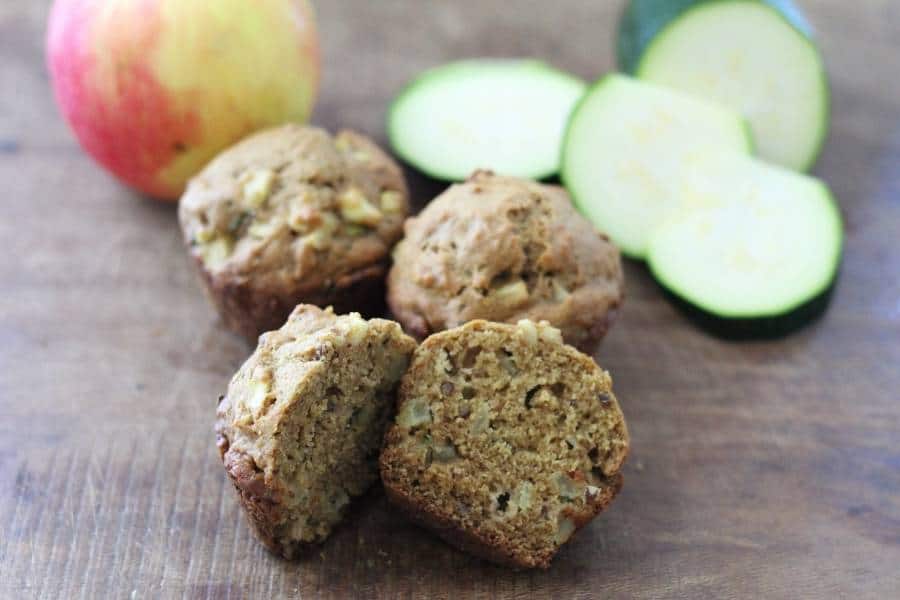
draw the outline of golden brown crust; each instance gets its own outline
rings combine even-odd
[[[204,269],[199,257],[196,261],[201,276],[206,284],[207,297],[216,308],[226,327],[249,340],[255,340],[261,333],[277,329],[285,320],[284,315],[288,314],[299,304],[309,304],[322,307],[331,305],[337,313],[358,312],[365,317],[373,317],[383,313],[384,306],[385,275],[388,266],[386,262],[377,263],[355,272],[343,275],[331,285],[324,288],[297,287],[291,294],[276,294],[270,289],[260,289],[248,278],[237,279],[226,276],[220,277]]]
[[[296,304],[334,305],[340,311],[354,309],[373,316],[383,305],[383,280],[388,267],[390,248],[402,233],[402,223],[408,212],[408,192],[401,170],[394,161],[366,137],[345,130],[334,137],[318,128],[287,125],[257,133],[222,153],[191,181],[179,206],[179,218],[187,246],[204,281],[209,296],[226,326],[249,339],[280,325]]]
[[[431,529],[448,542],[488,560],[519,568],[546,567],[559,548],[612,501],[622,485],[621,469],[628,453],[629,435],[612,387],[612,378],[589,357],[563,344],[560,332],[546,324],[523,321],[514,326],[478,320],[431,336],[419,346],[399,388],[397,418],[386,434],[380,460],[381,477],[389,498],[419,523]]]
[[[365,321],[357,314],[339,316],[310,305],[299,305],[281,329],[261,335],[259,347],[235,375],[217,408],[216,443],[227,475],[232,482],[254,532],[269,549],[287,558],[295,558],[326,538],[342,518],[352,498],[361,495],[377,477],[376,455],[393,409],[394,391],[416,344],[395,323],[379,319]]]
[[[553,554],[524,558],[520,556],[507,544],[498,543],[483,539],[475,533],[461,529],[452,517],[440,511],[433,505],[421,504],[406,494],[403,490],[388,483],[384,483],[385,494],[389,501],[413,522],[431,531],[447,543],[465,552],[487,561],[514,569],[549,568]],[[609,479],[607,491],[597,501],[594,512],[589,517],[583,514],[571,515],[576,525],[575,534],[608,506],[619,492],[622,486],[623,478],[621,474],[617,474]]]
[[[452,186],[404,225],[405,237],[394,249],[394,264],[388,276],[388,303],[405,330],[422,339],[430,334],[477,319],[514,323],[520,319],[546,320],[561,330],[567,342],[590,354],[605,335],[623,299],[623,275],[619,252],[611,242],[573,209],[570,198],[562,188],[478,171],[465,183]]]
[[[280,503],[281,491],[266,484],[264,475],[249,456],[239,451],[228,451],[222,457],[224,467],[233,485],[253,531],[262,542],[272,551],[283,555],[289,552],[288,548],[282,547],[275,535],[275,526],[285,520]]]

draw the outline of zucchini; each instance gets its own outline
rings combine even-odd
[[[650,234],[674,212],[679,210],[676,194],[678,181],[687,164],[707,151],[750,153],[752,144],[745,121],[737,114],[723,107],[691,97],[670,89],[634,80],[626,76],[615,74],[606,77],[594,85],[573,112],[564,142],[561,175],[579,210],[600,229],[607,233],[624,253],[634,258],[644,258]]]
[[[827,77],[821,56],[812,38],[810,25],[790,0],[630,0],[620,20],[617,39],[619,69],[643,79],[723,103],[742,113],[750,121],[759,157],[792,169],[806,172],[814,165],[828,132],[830,96]]]
[[[715,332],[732,337],[766,337],[786,333],[809,321],[824,309],[839,268],[843,242],[842,216],[827,186],[821,181],[748,157],[729,154],[710,154],[694,163],[683,176],[678,195],[683,209],[655,231],[649,242],[647,260],[653,276],[697,320]]]
[[[387,128],[392,149],[404,160],[433,178],[452,181],[462,180],[478,169],[488,169],[504,175],[541,179],[558,173],[560,145],[567,120],[573,107],[586,90],[586,84],[582,80],[535,60],[494,60],[482,59],[451,63],[426,72],[411,83],[400,93],[389,109]]]

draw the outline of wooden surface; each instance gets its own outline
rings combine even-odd
[[[817,27],[834,88],[832,135],[816,171],[832,185],[846,216],[848,236],[842,278],[826,318],[789,339],[768,343],[725,343],[695,330],[663,299],[641,266],[627,264],[628,299],[620,320],[598,354],[598,362],[612,372],[634,439],[623,492],[612,508],[575,539],[547,572],[513,573],[472,560],[403,521],[376,490],[319,553],[297,564],[270,557],[252,538],[217,459],[211,429],[215,400],[249,349],[218,326],[182,251],[173,208],[136,197],[100,171],[82,154],[53,107],[42,56],[46,1],[5,0],[0,6],[0,242],[0,598],[260,598],[296,595],[307,597],[483,597],[896,598],[900,590],[900,254],[900,3],[887,0],[807,0],[803,3]],[[536,55],[591,79],[612,68],[612,35],[619,2],[463,0],[452,2],[320,0],[325,74],[316,123],[359,128],[382,140],[385,103],[410,76],[440,61],[474,55]],[[441,188],[410,173],[419,204]]]

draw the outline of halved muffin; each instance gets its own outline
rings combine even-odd
[[[323,541],[339,522],[352,498],[363,493],[378,477],[377,459],[384,433],[393,413],[396,387],[416,345],[394,322],[378,319],[366,321],[357,314],[338,316],[331,311],[303,304],[295,309],[284,326],[261,336],[258,348],[236,373],[218,407],[216,427],[217,443],[223,463],[256,534],[271,550],[291,559],[306,546]]]
[[[622,485],[621,469],[630,444],[624,418],[612,390],[612,378],[589,357],[563,343],[560,331],[545,324],[524,320],[515,325],[478,321],[431,336],[417,349],[399,390],[397,419],[387,432],[380,462],[381,475],[388,498],[418,522],[431,529],[448,542],[485,559],[519,568],[546,567],[564,542],[610,503]]]

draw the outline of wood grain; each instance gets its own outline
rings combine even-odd
[[[275,559],[253,540],[216,458],[211,427],[215,400],[249,349],[218,327],[182,252],[173,208],[137,198],[97,169],[80,151],[53,108],[42,56],[47,0],[0,4],[0,185],[3,195],[0,313],[0,596],[7,598],[72,598],[443,597],[508,598],[542,597],[896,598],[900,584],[900,175],[900,4],[886,0],[807,0],[803,2],[819,32],[834,87],[832,135],[816,172],[832,185],[846,216],[848,236],[842,278],[826,318],[785,341],[729,344],[696,331],[661,296],[641,265],[627,264],[628,298],[622,317],[596,358],[612,372],[633,434],[634,452],[627,466],[624,491],[610,510],[580,535],[547,572],[513,574],[461,555],[398,517],[375,489],[319,554],[296,564]],[[612,68],[612,35],[619,2],[461,0],[447,1],[317,2],[323,32],[325,77],[315,122],[360,129],[384,141],[383,114],[390,96],[418,70],[448,59],[477,55],[534,55],[591,79]],[[419,205],[441,190],[439,185],[409,173]]]

